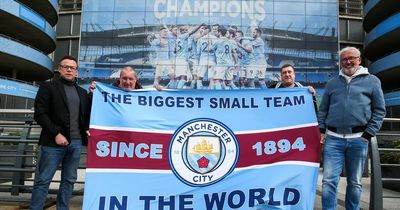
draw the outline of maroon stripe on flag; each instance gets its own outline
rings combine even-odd
[[[92,168],[136,169],[170,170],[168,155],[168,148],[173,134],[167,134],[121,131],[113,131],[107,130],[91,129],[91,136],[89,141],[87,167]],[[269,132],[237,135],[238,143],[240,147],[239,157],[237,167],[244,167],[275,163],[282,161],[304,161],[308,162],[319,163],[320,159],[320,153],[319,132],[317,126],[308,127]]]
[[[284,161],[302,161],[318,163],[320,162],[320,156],[319,129],[316,125],[312,127],[298,128],[272,132],[239,135],[238,137],[240,146],[240,155],[237,167],[245,167],[254,165],[269,164]]]
[[[109,168],[132,169],[163,169],[167,170],[170,169],[168,158],[168,147],[172,135],[168,134],[148,133],[138,132],[120,131],[106,130],[90,129],[91,136],[89,140],[88,149],[88,153],[87,168]],[[125,149],[126,152],[121,153],[124,146],[132,148],[133,150]],[[103,144],[108,141],[108,146]]]

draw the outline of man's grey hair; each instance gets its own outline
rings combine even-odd
[[[135,70],[130,66],[126,66],[122,68],[120,74],[120,78],[121,76],[123,71],[133,72],[136,78],[137,76]]]
[[[350,51],[352,51],[356,52],[357,56],[360,57],[361,55],[361,53],[359,49],[358,48],[347,46],[349,47],[346,47],[340,50],[339,55],[340,58],[341,56],[344,52]]]

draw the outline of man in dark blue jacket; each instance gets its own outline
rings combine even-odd
[[[362,190],[361,179],[365,161],[367,157],[368,147],[369,140],[378,132],[382,124],[385,113],[385,107],[383,94],[380,81],[376,76],[369,74],[367,69],[361,66],[360,51],[353,47],[346,47],[339,52],[341,68],[338,77],[334,78],[327,83],[321,104],[319,108],[318,119],[321,135],[321,143],[324,143],[323,167],[324,167],[322,186],[322,204],[324,210],[331,209],[336,209],[337,202],[336,197],[337,187],[342,169],[344,164],[346,168],[347,182],[345,204],[346,210],[355,209],[359,209],[360,198]]]
[[[32,193],[30,209],[35,210],[42,210],[47,196],[50,183],[58,167],[61,162],[61,180],[59,190],[57,196],[57,210],[69,209],[69,201],[73,190],[73,186],[77,178],[77,173],[81,152],[81,144],[87,145],[87,132],[89,125],[89,102],[87,92],[76,84],[77,68],[77,60],[71,56],[65,56],[60,62],[58,69],[61,77],[52,81],[43,83],[40,87],[37,94],[34,105],[35,110],[34,117],[36,121],[42,128],[39,143],[41,146],[40,156],[37,165],[38,169],[35,175],[35,181]]]

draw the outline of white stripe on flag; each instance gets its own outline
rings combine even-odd
[[[88,168],[87,167],[86,172],[91,173],[141,173],[162,174],[171,174],[174,173],[170,170],[161,170],[141,169],[122,169],[102,168]],[[298,165],[302,166],[319,168],[320,164],[318,163],[309,162],[301,161],[281,161],[281,162],[269,164],[257,165],[247,167],[239,168],[234,169],[234,171],[250,170],[255,169],[264,168],[281,165]]]
[[[144,129],[140,128],[122,127],[113,127],[105,126],[91,125],[90,128],[102,130],[124,131],[137,132],[155,133],[162,134],[172,134],[176,131],[172,130],[164,130]],[[278,131],[285,130],[300,128],[316,126],[318,126],[318,123],[309,123],[307,124],[303,124],[292,126],[288,126],[284,127],[267,129],[257,130],[236,131],[233,132],[237,135],[240,134],[250,134],[261,133]]]

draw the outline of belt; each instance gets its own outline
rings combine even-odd
[[[351,131],[350,133],[346,133],[348,134],[357,133],[364,132],[366,128],[366,126],[355,126],[357,127],[353,127],[352,126]],[[339,132],[338,131],[342,130],[335,127],[327,126],[327,129],[331,131],[337,133],[341,133]]]

